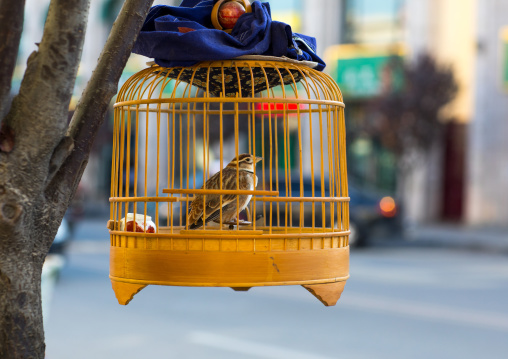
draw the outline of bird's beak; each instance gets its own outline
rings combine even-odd
[[[255,159],[255,163],[257,163],[263,160],[263,158],[261,157],[256,157]]]

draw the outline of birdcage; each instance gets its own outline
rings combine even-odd
[[[125,305],[146,285],[229,287],[241,292],[259,286],[302,285],[326,305],[335,305],[349,276],[349,203],[346,166],[344,105],[339,88],[329,76],[313,69],[304,62],[276,59],[243,58],[225,61],[203,62],[191,67],[164,68],[154,64],[131,77],[121,88],[114,106],[114,125],[109,229],[111,238],[110,278],[119,303]],[[257,185],[241,189],[239,160],[228,167],[228,163],[244,153],[263,160],[252,164],[252,176],[258,178]],[[189,211],[197,200],[205,203],[200,226],[188,222]],[[219,202],[213,223],[206,215],[207,196]],[[226,201],[237,211],[233,217],[226,221]],[[227,171],[234,179],[228,183],[223,181]],[[216,172],[219,179],[213,186],[209,181]],[[248,204],[243,211],[239,202],[247,199]]]

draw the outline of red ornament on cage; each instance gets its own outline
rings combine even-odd
[[[216,29],[223,30],[227,32],[231,32],[238,20],[240,16],[247,12],[251,12],[251,8],[249,0],[219,0],[215,5],[212,11],[212,23]]]

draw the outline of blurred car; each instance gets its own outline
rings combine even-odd
[[[350,244],[354,246],[363,246],[368,245],[371,239],[375,236],[385,239],[391,239],[400,238],[403,232],[402,217],[402,207],[398,201],[392,197],[380,194],[376,192],[363,189],[360,190],[354,186],[349,185],[350,207],[350,227],[351,233],[350,240]]]
[[[380,194],[371,190],[360,189],[349,182],[348,187],[350,200],[349,204],[350,224],[350,235],[349,242],[351,246],[366,246],[374,236],[382,238],[400,238],[402,231],[402,222],[401,207],[397,200],[390,196]],[[291,183],[291,197],[312,197],[312,184],[310,178],[304,178],[303,193],[300,193],[300,181],[294,179]],[[279,206],[279,217],[273,214],[272,225],[284,225],[286,219],[285,210],[285,203],[281,202]],[[292,204],[291,222],[293,226],[300,227],[300,203]],[[306,203],[304,210],[304,226],[312,226],[312,203]],[[322,223],[322,205],[316,202],[314,206],[314,224],[319,227]],[[286,184],[283,178],[278,185],[280,197],[286,197]],[[322,196],[320,180],[315,180],[314,189],[314,197]],[[325,223],[327,227],[331,226],[328,203],[325,207],[326,214]],[[324,191],[324,196],[329,196],[329,183],[325,180]],[[277,187],[272,184],[272,191]],[[336,215],[334,226],[337,227]]]

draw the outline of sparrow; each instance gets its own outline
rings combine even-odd
[[[257,162],[261,161],[262,157],[256,157],[250,154],[241,154],[233,159],[222,171],[222,190],[236,190],[237,166],[238,164],[239,190],[255,190],[259,179],[254,174],[254,168]],[[206,204],[204,202],[205,196],[201,194],[197,194],[191,203],[189,212],[187,218],[187,223],[190,229],[196,229],[203,226],[203,209],[206,205],[205,215],[205,223],[212,221],[218,223],[220,222],[220,209],[221,203],[219,194],[206,194]],[[245,209],[251,200],[252,195],[239,195],[227,194],[222,196],[222,222],[231,226],[236,220],[236,215]],[[201,189],[220,189],[220,171],[211,176]],[[237,201],[239,207],[237,211]]]

